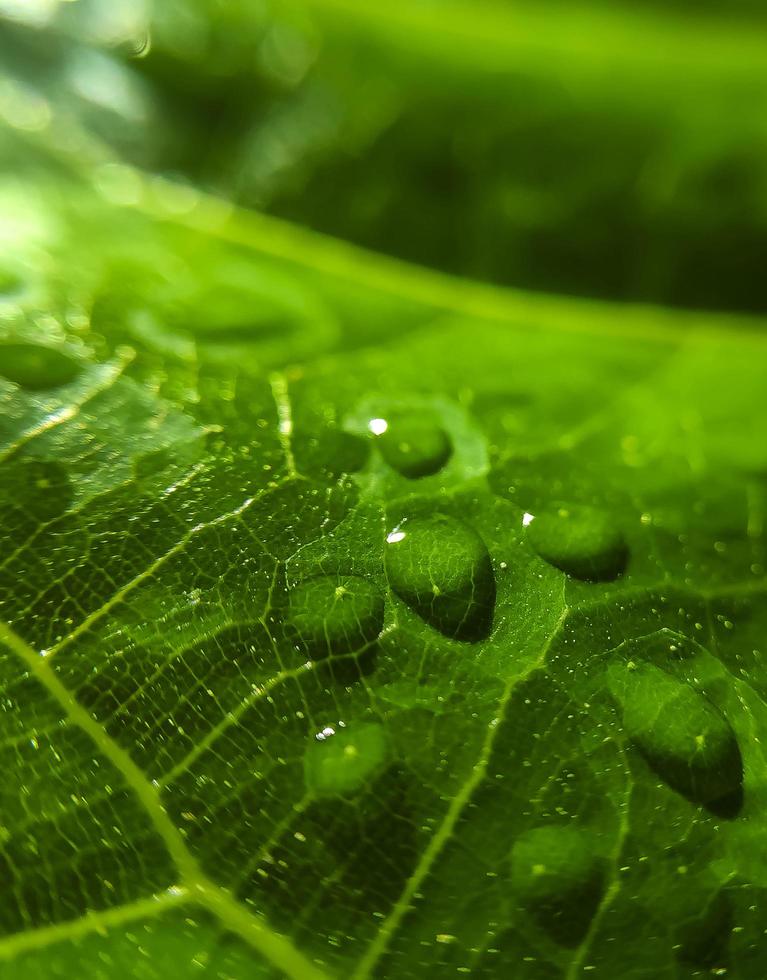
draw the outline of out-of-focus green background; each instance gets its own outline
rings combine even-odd
[[[310,0],[156,0],[0,0],[0,164],[7,174],[117,160],[192,183],[215,194],[389,254],[465,276],[541,291],[702,308],[767,312],[767,6],[760,0],[626,0],[486,3],[481,0]]]

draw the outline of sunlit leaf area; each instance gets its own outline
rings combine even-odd
[[[694,980],[765,980],[767,968],[767,11],[762,0],[78,0],[0,1],[0,980]]]

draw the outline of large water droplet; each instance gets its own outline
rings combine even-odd
[[[626,733],[658,776],[674,789],[695,802],[711,805],[742,792],[743,770],[741,754],[735,734],[727,721],[713,704],[698,691],[654,665],[630,662],[626,665],[614,665],[608,672],[610,690],[621,708]]]
[[[435,515],[430,517],[415,517],[404,522],[388,535],[385,556],[386,570],[391,588],[427,622],[449,637],[471,641],[481,639],[490,631],[495,601],[495,582],[490,558],[483,541],[476,532],[461,521],[445,515]]]
[[[73,380],[81,371],[80,365],[71,357],[57,349],[29,343],[8,342],[0,344],[0,375],[21,386],[31,390],[42,390],[63,385]]]
[[[377,443],[383,457],[389,465],[407,478],[414,479],[434,474],[444,466],[452,454],[452,445],[446,432],[435,422],[427,418],[415,417],[406,419],[394,417],[371,429],[377,436]],[[383,420],[375,419],[373,423],[382,423]]]
[[[536,515],[525,515],[528,538],[539,555],[551,564],[577,578],[588,581],[603,581],[616,579],[625,570],[628,554],[626,543],[622,533],[610,516],[596,509],[582,506],[569,506]]]
[[[379,589],[371,583],[357,576],[321,576],[304,582],[291,591],[287,623],[297,645],[315,660],[329,656],[356,652],[373,642],[382,630],[384,618],[384,598]]]
[[[389,757],[388,741],[383,727],[377,723],[368,723],[355,727],[346,727],[339,725],[330,725],[317,735],[306,751],[304,759],[304,773],[307,790],[317,796],[343,796],[350,795],[367,785],[384,766]]]
[[[569,946],[577,944],[583,937],[601,898],[604,882],[604,863],[595,852],[595,842],[587,832],[568,826],[549,826],[533,829],[520,836],[513,846],[511,856],[511,875],[513,888],[519,903],[556,942]]]

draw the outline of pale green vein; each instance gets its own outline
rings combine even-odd
[[[173,886],[153,896],[104,910],[91,910],[81,917],[54,925],[8,935],[0,940],[0,961],[8,961],[26,952],[41,950],[56,943],[77,941],[93,933],[103,934],[111,929],[129,924],[134,921],[155,918],[167,910],[189,901],[189,891],[181,886]]]
[[[282,970],[286,975],[294,980],[327,980],[327,974],[301,954],[287,938],[273,931],[263,918],[248,910],[228,893],[215,885],[212,889],[203,891],[201,898],[206,907],[214,913],[227,927]]]
[[[150,782],[127,753],[108,735],[104,729],[79,703],[57,677],[50,664],[5,623],[0,622],[0,641],[19,658],[29,672],[61,707],[69,721],[85,733],[100,753],[114,766],[142,806],[156,832],[165,845],[181,876],[181,886],[188,889],[192,898],[216,914],[227,928],[234,932],[286,974],[295,980],[323,980],[325,974],[302,955],[287,938],[273,931],[262,917],[244,908],[232,896],[206,877],[162,804],[157,787]]]
[[[575,980],[582,967],[587,954],[591,948],[605,915],[612,905],[621,888],[618,865],[629,831],[629,805],[631,789],[630,773],[626,762],[626,769],[629,779],[619,813],[619,827],[611,858],[612,875],[609,883],[589,924],[588,931],[570,963],[564,980]]]
[[[245,512],[262,496],[270,491],[264,490],[252,497],[247,499],[236,508],[210,521],[200,523],[191,528],[170,548],[151,562],[148,566],[112,594],[110,598],[91,613],[59,642],[44,653],[45,657],[49,659],[73,642],[100,620],[144,582],[149,579],[173,557],[183,552],[189,543],[199,534],[211,528],[239,518]]]
[[[0,452],[0,461],[7,459],[28,443],[48,432],[75,419],[86,405],[99,395],[108,390],[121,375],[134,356],[134,351],[124,348],[117,359],[104,366],[96,384],[85,390],[79,399],[47,415],[33,426],[23,432],[16,440]]]
[[[292,669],[281,671],[262,684],[254,685],[250,694],[241,700],[235,708],[228,712],[223,719],[206,733],[194,746],[185,757],[157,782],[161,789],[171,783],[181,775],[230,728],[238,723],[243,714],[254,704],[271,694],[275,688],[287,680],[297,678],[311,671],[314,666],[310,661]]]
[[[0,641],[16,654],[32,675],[61,707],[69,720],[87,734],[97,748],[115,767],[138,798],[184,879],[188,881],[197,881],[201,877],[197,863],[189,852],[178,830],[172,822],[161,802],[157,791],[125,751],[107,734],[103,728],[79,703],[60,680],[47,661],[4,623],[0,621]]]
[[[270,385],[278,416],[278,432],[286,463],[287,471],[289,476],[296,476],[297,472],[292,447],[292,436],[293,430],[292,409],[287,380],[283,372],[275,372],[269,377]]]
[[[519,683],[528,678],[545,664],[548,652],[554,640],[560,633],[568,614],[568,607],[564,606],[562,613],[534,662],[521,674],[515,675],[507,681],[493,718],[489,722],[480,752],[469,776],[451,802],[441,822],[435,831],[402,892],[386,918],[382,923],[379,931],[352,975],[353,980],[365,980],[370,977],[389,945],[401,922],[410,909],[414,898],[446,845],[450,841],[457,823],[485,776],[495,742],[512,696]]]

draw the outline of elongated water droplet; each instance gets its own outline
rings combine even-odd
[[[72,358],[59,350],[36,344],[8,342],[0,344],[0,375],[25,388],[32,390],[42,390],[63,385],[73,380],[80,372],[80,365]]]
[[[696,803],[710,804],[737,793],[742,789],[743,773],[742,758],[735,734],[727,721],[715,706],[698,691],[654,665],[631,662],[627,665],[614,665],[608,672],[609,689],[621,708],[626,733],[658,776],[674,789]]]
[[[579,506],[567,506],[554,511],[531,516],[525,525],[530,542],[539,555],[551,564],[577,578],[588,581],[612,580],[620,576],[625,569],[628,553],[626,543],[621,531],[610,516],[594,508]]]
[[[339,655],[359,651],[375,640],[383,628],[384,612],[384,598],[379,589],[371,583],[357,576],[321,576],[304,582],[291,591],[289,603],[288,627],[299,647],[316,660],[332,655]]]
[[[318,734],[308,748],[304,758],[304,773],[307,790],[317,796],[343,796],[350,795],[363,788],[382,770],[389,757],[389,749],[385,731],[379,723],[367,723],[354,727],[328,726]]]
[[[512,885],[518,902],[557,943],[569,946],[574,945],[582,939],[601,898],[604,882],[603,860],[595,853],[595,840],[586,832],[570,826],[550,826],[533,829],[520,836],[513,846],[511,856],[511,873]]]
[[[392,418],[371,429],[377,434],[377,444],[383,457],[389,465],[407,478],[414,479],[434,474],[444,466],[452,454],[452,447],[449,437],[437,423],[427,418],[416,417],[407,419]],[[381,423],[385,421],[376,418],[373,423]]]
[[[404,522],[388,535],[385,556],[386,570],[391,588],[428,623],[449,637],[472,641],[486,636],[490,629],[495,601],[495,582],[490,558],[483,541],[475,531],[459,520],[442,514],[429,517],[415,517]]]

